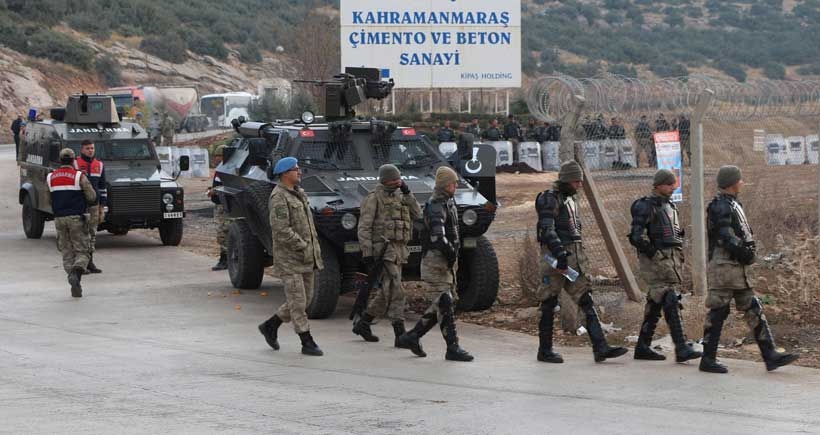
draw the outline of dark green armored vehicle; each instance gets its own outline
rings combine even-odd
[[[177,245],[183,240],[184,192],[173,176],[162,171],[155,149],[149,142],[147,132],[138,124],[121,122],[111,96],[82,94],[70,96],[66,107],[50,109],[51,119],[28,122],[18,157],[20,172],[19,193],[24,231],[28,238],[41,238],[46,221],[53,219],[51,207],[47,200],[46,175],[59,166],[58,153],[63,148],[72,148],[79,157],[81,142],[88,139],[95,143],[96,158],[102,161],[106,175],[108,204],[104,219],[97,230],[106,230],[114,234],[124,235],[132,228],[157,228],[164,245]],[[181,171],[189,167],[188,157],[183,156],[180,163]]]

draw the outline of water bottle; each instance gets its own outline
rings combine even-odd
[[[570,267],[567,267],[566,273],[561,274],[564,276],[571,282],[575,282],[579,276],[579,272],[578,272]],[[557,266],[557,259],[548,253],[544,255],[544,258],[548,263],[551,267],[556,268]]]

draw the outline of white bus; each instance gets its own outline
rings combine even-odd
[[[209,126],[218,128],[231,127],[231,121],[243,115],[246,119],[250,119],[250,111],[256,96],[246,92],[228,92],[230,93],[211,94],[201,97],[200,102],[200,113],[204,114],[209,120]]]

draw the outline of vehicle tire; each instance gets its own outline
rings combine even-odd
[[[342,278],[339,260],[338,253],[332,244],[324,239],[320,238],[320,245],[324,267],[322,271],[317,271],[315,275],[313,295],[311,300],[307,308],[307,314],[310,319],[320,319],[329,317],[334,313],[338,300],[340,292]]]
[[[247,223],[242,219],[236,219],[230,224],[228,234],[228,270],[231,283],[235,288],[244,289],[256,289],[260,287],[263,278],[265,253],[263,247],[251,230]]]
[[[32,239],[40,239],[44,230],[44,226],[46,218],[44,213],[36,209],[30,196],[27,194],[24,198],[22,210],[22,219],[24,232],[27,238]]]
[[[125,227],[118,227],[114,228],[109,228],[107,231],[111,234],[118,236],[123,236],[128,234],[129,230],[129,228]]]
[[[251,206],[254,211],[256,216],[248,216],[247,218],[254,219],[255,228],[261,228],[264,234],[260,234],[260,238],[265,238],[265,240],[272,240],[272,234],[270,226],[269,211],[268,204],[271,193],[273,189],[272,185],[266,182],[256,182],[251,184],[247,187],[247,191]]]
[[[486,237],[482,236],[477,239],[477,243],[474,249],[464,251],[459,260],[458,281],[458,289],[459,299],[457,305],[458,311],[478,311],[490,308],[496,300],[499,286],[499,277],[498,260],[492,245]]]
[[[159,232],[162,243],[166,246],[178,246],[181,242],[183,234],[183,224],[182,219],[170,219],[168,220],[164,220],[160,223]]]

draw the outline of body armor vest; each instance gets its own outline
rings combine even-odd
[[[431,242],[431,229],[433,225],[438,225],[433,220],[437,218],[432,216],[438,207],[441,207],[445,216],[444,226],[443,224],[444,235],[457,252],[460,247],[460,243],[458,227],[458,213],[453,199],[442,199],[431,196],[426,203],[423,214],[424,228],[424,233],[421,238],[423,251],[428,252]]]
[[[374,231],[374,240],[380,240],[382,235],[390,241],[410,241],[412,237],[412,222],[409,208],[402,203],[403,196],[399,194],[392,194],[385,191],[377,194],[378,210],[376,218],[373,225]]]
[[[559,208],[555,223],[556,232],[561,241],[564,245],[581,240],[581,221],[578,212],[578,204],[572,196],[564,196],[555,191],[554,193],[559,200]]]
[[[653,216],[649,223],[648,228],[650,238],[656,248],[661,249],[671,247],[683,246],[682,233],[678,218],[676,207],[670,202],[666,200],[658,198],[651,199],[653,210]]]

